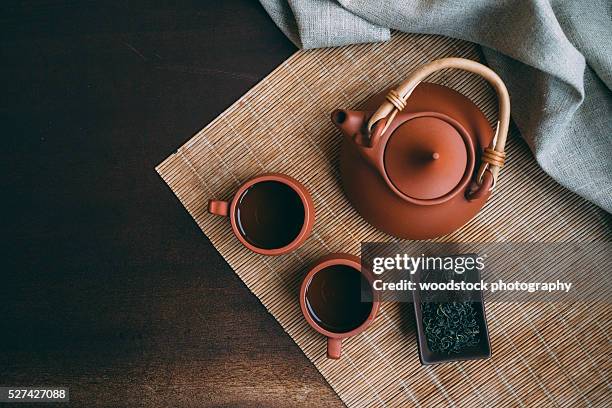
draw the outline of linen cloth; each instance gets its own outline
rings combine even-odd
[[[612,2],[605,0],[575,1],[571,0],[285,0],[259,0],[279,27],[298,47],[307,49],[388,40],[392,29],[406,32],[444,35],[480,44],[487,63],[504,80],[511,95],[512,118],[543,170],[562,185],[612,213]]]

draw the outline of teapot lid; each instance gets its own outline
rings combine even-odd
[[[438,198],[447,194],[460,183],[465,174],[468,163],[468,154],[472,153],[466,145],[464,138],[455,127],[440,118],[429,116],[421,116],[406,121],[396,128],[389,138],[385,148],[384,157],[385,170],[393,185],[404,194],[415,199],[430,200]]]

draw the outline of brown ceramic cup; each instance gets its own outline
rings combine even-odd
[[[229,217],[233,232],[243,245],[254,252],[265,255],[281,255],[292,251],[299,247],[309,236],[313,227],[315,215],[314,204],[308,190],[300,183],[292,177],[278,173],[268,173],[252,178],[240,186],[232,198],[228,201],[210,200],[208,204],[208,212],[220,216]],[[241,221],[242,213],[252,213],[250,224],[263,233],[270,235],[273,240],[275,234],[287,235],[285,228],[290,228],[289,223],[280,225],[290,209],[284,207],[274,194],[260,194],[255,198],[250,200],[250,209],[241,211],[241,207],[248,199],[246,198],[249,191],[255,191],[263,185],[276,185],[280,183],[283,188],[283,196],[290,199],[292,204],[292,210],[299,212],[297,220],[292,220],[298,224],[291,226],[295,231],[288,232],[292,237],[279,246],[265,246],[250,238],[243,221]],[[266,224],[266,220],[275,222],[275,229]],[[296,207],[296,203],[301,203],[301,207]]]
[[[359,334],[368,328],[373,322],[378,312],[380,304],[377,292],[372,289],[372,278],[370,274],[362,270],[360,258],[353,255],[342,253],[333,253],[319,259],[311,268],[303,280],[300,291],[300,304],[302,312],[307,322],[317,331],[327,337],[327,357],[331,359],[339,359],[341,355],[341,343],[343,339]],[[313,305],[313,298],[323,296],[322,291],[328,290],[328,297],[335,296],[346,299],[346,293],[337,293],[338,285],[327,282],[315,286],[318,274],[327,274],[331,276],[337,272],[340,280],[345,279],[350,270],[356,274],[361,282],[361,288],[347,282],[346,287],[338,286],[343,290],[351,290],[352,304],[340,305],[332,300],[326,305],[334,307],[336,311],[340,310],[344,313],[352,314],[346,320],[353,322],[342,330],[336,330],[329,327],[320,316],[316,316],[318,312]],[[363,303],[362,292],[365,288],[369,293],[368,299]],[[328,288],[336,285],[336,292]],[[316,293],[312,294],[313,289],[317,289]],[[358,309],[362,310],[355,314]]]

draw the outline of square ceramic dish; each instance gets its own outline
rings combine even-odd
[[[463,292],[459,291],[438,293],[434,292],[421,292],[418,288],[413,291],[413,299],[417,332],[417,340],[420,360],[423,365],[428,365],[448,362],[483,359],[491,357],[492,353],[486,318],[483,293],[479,291]],[[477,345],[464,348],[460,352],[451,354],[435,352],[429,348],[423,321],[422,304],[428,300],[439,303],[456,301],[461,302],[470,301],[475,313],[475,319],[479,329],[479,341]],[[480,281],[480,273],[476,268],[459,276],[453,272],[419,270],[413,277],[413,282],[430,281],[429,277],[436,275],[436,282],[447,281],[451,279],[474,283]],[[477,257],[474,254],[460,256]]]

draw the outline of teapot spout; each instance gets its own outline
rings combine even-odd
[[[347,137],[354,139],[358,136],[363,135],[367,133],[365,127],[367,120],[368,113],[361,111],[345,110],[337,109],[331,113],[331,119],[335,126]]]

